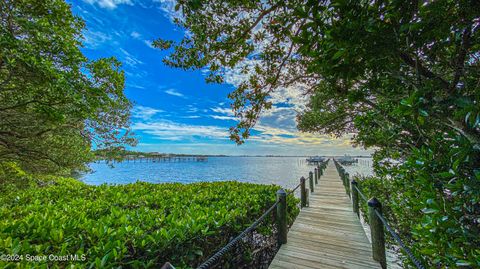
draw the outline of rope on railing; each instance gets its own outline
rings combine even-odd
[[[274,210],[279,202],[280,201],[276,201],[270,208],[251,225],[247,228],[241,233],[218,251],[206,261],[200,265],[197,269],[208,269],[224,255],[229,252],[231,248],[235,246],[242,238],[250,232],[254,230],[265,218],[267,216]]]
[[[301,185],[301,183],[299,183],[296,187],[289,192],[288,191],[287,196],[294,193]]]
[[[358,189],[358,187],[352,184],[353,188],[355,188],[362,199],[366,202],[368,202],[368,200],[366,196]]]
[[[405,245],[399,236],[389,225],[387,221],[380,212],[379,212],[375,209],[374,209],[376,214],[380,220],[381,220],[385,227],[396,241],[409,257],[414,264],[418,269],[425,269],[422,264],[418,261],[411,251],[410,248]]]
[[[374,207],[374,211],[377,216],[383,224],[384,226],[398,244],[402,250],[406,253],[415,266],[419,269],[425,269],[422,264],[418,261],[411,251],[411,249],[405,245],[397,233],[393,230],[384,217],[381,212],[380,212],[375,208]],[[369,202],[366,196],[362,193],[358,187],[358,186],[352,184],[352,185],[360,196],[365,202]],[[338,171],[341,168],[343,168],[338,162],[334,160],[334,161]]]

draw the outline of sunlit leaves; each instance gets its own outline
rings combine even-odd
[[[256,220],[267,209],[275,202],[278,186],[228,182],[184,184],[159,184],[141,183],[113,186],[106,185],[96,186],[86,185],[73,179],[57,178],[50,177],[50,186],[41,188],[35,187],[20,192],[2,195],[0,199],[0,253],[27,253],[31,255],[55,255],[86,254],[86,261],[80,262],[70,261],[63,263],[49,261],[41,262],[36,266],[49,264],[49,268],[63,268],[73,264],[79,268],[102,267],[131,267],[144,268],[161,267],[167,260],[179,268],[194,267],[203,261]],[[287,198],[288,206],[288,222],[291,224],[298,213],[297,200],[291,195]],[[256,230],[267,235],[271,233],[274,217],[270,216]],[[6,265],[5,261],[0,261],[0,266]]]

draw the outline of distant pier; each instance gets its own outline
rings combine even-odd
[[[206,162],[208,161],[208,157],[204,156],[194,156],[196,155],[188,156],[180,156],[172,155],[174,156],[165,155],[151,156],[153,155],[145,156],[141,155],[137,156],[132,155],[130,156],[125,156],[125,158],[120,162],[135,163],[144,163],[167,162]],[[100,160],[97,162],[105,162],[105,160]]]

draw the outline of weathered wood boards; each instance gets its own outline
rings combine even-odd
[[[353,212],[350,200],[345,193],[345,189],[332,161],[330,161],[314,192],[310,194],[309,207],[304,207],[301,211],[288,233],[287,243],[282,245],[271,264],[269,268],[286,268],[290,269],[305,268],[381,268],[379,264],[373,260],[371,246],[364,232],[357,215]]]

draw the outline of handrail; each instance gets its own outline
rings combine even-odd
[[[404,244],[399,235],[393,230],[377,207],[372,207],[374,213],[382,223],[385,228],[389,232],[400,247],[408,256],[415,266],[419,269],[425,269],[425,268],[412,253],[410,248]],[[372,200],[377,200],[374,198],[368,200],[364,193],[359,189],[356,182],[352,180],[351,188],[352,186],[352,193],[354,189],[366,203]],[[348,174],[343,174],[343,172],[340,172],[340,168],[345,169],[334,159],[335,165],[341,176],[348,176]],[[351,194],[352,200],[355,195]],[[347,186],[344,187],[347,188]],[[373,241],[372,244],[373,247]],[[373,230],[372,233],[373,235]]]
[[[405,245],[399,236],[390,226],[387,221],[380,212],[379,212],[375,209],[374,209],[376,214],[380,220],[381,220],[385,227],[390,233],[395,240],[400,246],[407,254],[416,267],[420,269],[425,269],[422,264],[418,261],[411,251],[410,248]]]
[[[363,200],[366,202],[368,202],[368,198],[363,194],[364,193],[360,191],[356,185],[353,185],[353,189],[354,187],[355,189]]]
[[[253,223],[243,231],[238,236],[233,239],[226,245],[219,250],[207,260],[197,267],[197,269],[207,269],[211,267],[216,262],[217,262],[227,253],[244,237],[249,233],[255,229],[269,214],[277,207],[281,200],[278,200],[267,210]],[[290,195],[300,187],[301,183],[293,189],[286,194],[286,196]]]
[[[206,261],[200,265],[197,269],[208,269],[224,255],[234,246],[246,235],[250,232],[254,230],[263,220],[263,219],[275,209],[279,202],[280,201],[276,201],[266,212],[251,225],[247,228],[240,234],[223,247],[212,256]]]
[[[207,269],[214,265],[216,261],[217,262],[227,253],[244,237],[250,232],[254,230],[276,207],[280,205],[281,200],[277,199],[277,201],[267,210],[253,223],[243,231],[226,245],[219,250],[199,266],[198,265],[197,269]],[[282,188],[281,191],[283,191],[283,195],[287,196],[294,193],[298,188],[305,184],[303,176],[299,184],[293,189],[287,193],[285,193]],[[324,164],[317,166],[323,171],[326,167],[328,160],[322,163]],[[309,193],[303,193],[302,191],[301,196],[302,196]],[[278,198],[278,191],[277,196]]]
[[[299,183],[296,187],[287,193],[287,195],[293,194],[301,185],[301,183]]]

